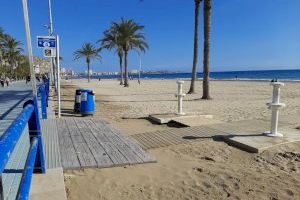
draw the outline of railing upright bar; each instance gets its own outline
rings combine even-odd
[[[34,108],[34,110],[29,120],[28,121],[28,125],[30,138],[36,137],[38,141],[38,146],[35,164],[34,172],[36,172],[45,173],[46,171],[44,156],[42,139],[40,123],[38,109],[38,101],[37,97],[34,97],[33,101],[31,100],[25,102],[24,106],[26,106],[28,104],[33,104]]]
[[[18,191],[16,200],[28,200],[31,183],[32,176],[34,169],[35,162],[36,160],[36,156],[38,148],[38,140],[35,136],[31,141],[31,145],[28,156],[26,162],[21,181]]]
[[[46,87],[45,85],[41,85],[39,88],[41,100],[42,117],[42,119],[47,119],[47,98]]]

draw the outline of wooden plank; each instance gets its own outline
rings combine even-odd
[[[127,144],[130,149],[132,149],[135,154],[138,155],[141,160],[145,162],[151,162],[155,160],[148,154],[138,145],[134,142],[128,137],[124,134],[119,131],[109,124],[105,124],[113,130],[112,132],[124,142]]]
[[[132,163],[146,162],[150,160],[145,160],[145,157],[150,158],[147,156],[145,156],[146,152],[145,152],[133,142],[131,141],[129,137],[127,137],[118,130],[114,128],[114,127],[110,125],[106,125],[105,128],[107,128],[109,132],[113,135],[112,139],[115,143],[116,146],[121,148],[120,149],[120,150],[125,153],[123,154],[126,158],[131,160]],[[95,122],[94,120],[95,125],[97,125]]]
[[[71,138],[69,131],[66,125],[66,121],[63,119],[59,119],[58,121],[57,119],[58,130],[59,142],[60,148],[61,160],[63,168],[79,168],[80,166],[80,164],[72,141]]]
[[[103,142],[109,142],[108,138],[103,134],[99,131],[98,130],[94,124],[91,120],[85,120],[85,122],[89,128],[92,132],[93,134],[97,139],[100,143]]]
[[[136,134],[138,135],[133,135],[129,136],[131,137],[137,141],[143,148],[144,149],[151,149],[151,148],[148,144],[148,142],[143,140],[140,134]]]
[[[107,154],[115,165],[129,164],[129,163],[126,159],[111,143],[104,133],[102,129],[102,131],[98,129],[97,128],[93,122],[89,120],[85,122],[88,123],[90,128],[93,128],[94,131],[92,132],[99,143],[103,148],[106,152]]]
[[[157,144],[162,142],[159,140],[156,142],[155,143],[152,139],[151,141],[151,135],[153,138],[152,134],[154,133],[147,133],[152,135],[142,134],[140,135],[141,139],[146,142],[149,147],[152,148],[157,148]]]
[[[132,164],[137,163],[143,162],[142,158],[140,158],[139,152],[135,152],[133,148],[131,148],[132,142],[133,141],[130,141],[128,137],[121,136],[124,134],[120,133],[117,133],[117,130],[112,127],[107,125],[106,128],[108,129],[108,133],[112,135],[111,140],[119,149],[121,152]]]
[[[81,134],[76,125],[76,121],[75,123],[74,119],[68,119],[67,121],[66,119],[66,124],[69,130],[74,147],[76,151],[77,156],[81,167],[96,167],[97,165],[96,161],[95,161],[94,157],[91,152],[87,145],[87,144]]]
[[[166,144],[171,145],[173,145],[171,144],[175,145],[179,143],[182,143],[183,142],[179,137],[174,134],[175,130],[166,130],[164,131],[158,132],[155,134],[160,136],[159,137],[164,141],[165,141]]]
[[[129,161],[127,161],[125,157],[116,149],[114,145],[109,142],[104,142],[100,144],[102,145],[102,146],[105,150],[115,165],[119,165],[130,164]]]
[[[176,139],[177,141],[177,137],[174,137],[173,132],[161,131],[155,131],[154,133],[153,131],[153,136],[159,138],[159,140],[163,143],[167,145],[165,146],[174,145],[172,144],[177,144]]]
[[[126,148],[126,145],[124,145],[124,142],[119,139],[119,138],[115,136],[114,132],[106,125],[100,124],[97,125],[93,120],[91,120],[98,129],[100,131],[107,137],[110,142],[125,158],[130,164],[141,162],[141,160],[133,153],[132,153],[130,149]]]
[[[89,127],[88,128],[88,124],[86,124],[86,120],[76,120],[76,124],[81,133],[85,140],[93,155],[95,160],[96,160],[98,168],[99,167],[106,167],[113,166],[113,163],[109,156],[108,157],[107,153],[104,149],[99,143]]]

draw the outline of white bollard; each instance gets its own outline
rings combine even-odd
[[[176,95],[175,93],[175,97],[179,98],[178,99],[178,113],[176,114],[181,115],[185,115],[185,113],[183,113],[182,103],[183,99],[183,97],[187,94],[184,94],[182,88],[184,81],[177,81],[178,87],[178,91]]]
[[[280,87],[285,85],[283,83],[275,81],[270,83],[273,87],[273,93],[272,102],[267,104],[272,111],[271,122],[271,128],[270,132],[267,132],[263,133],[267,136],[274,137],[283,137],[283,135],[282,134],[278,132],[278,120],[279,108],[284,107],[285,105],[284,103],[280,103]]]

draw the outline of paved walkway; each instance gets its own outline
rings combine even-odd
[[[32,97],[31,86],[30,84],[27,85],[23,82],[15,82],[10,87],[0,88],[0,137],[4,132],[22,111],[24,102]],[[4,199],[9,200],[14,200],[16,196],[17,190],[22,176],[22,172],[25,164],[28,152],[30,145],[28,132],[28,128],[26,127],[11,156],[6,166],[6,168],[3,174],[2,179],[4,194]]]

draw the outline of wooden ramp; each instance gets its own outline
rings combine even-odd
[[[153,162],[156,161],[140,147],[129,138],[116,129],[110,124],[102,120],[87,118],[66,118],[64,119],[57,119],[58,133],[60,152],[62,165],[64,169],[72,169],[90,167],[96,167],[100,168],[143,163]]]

